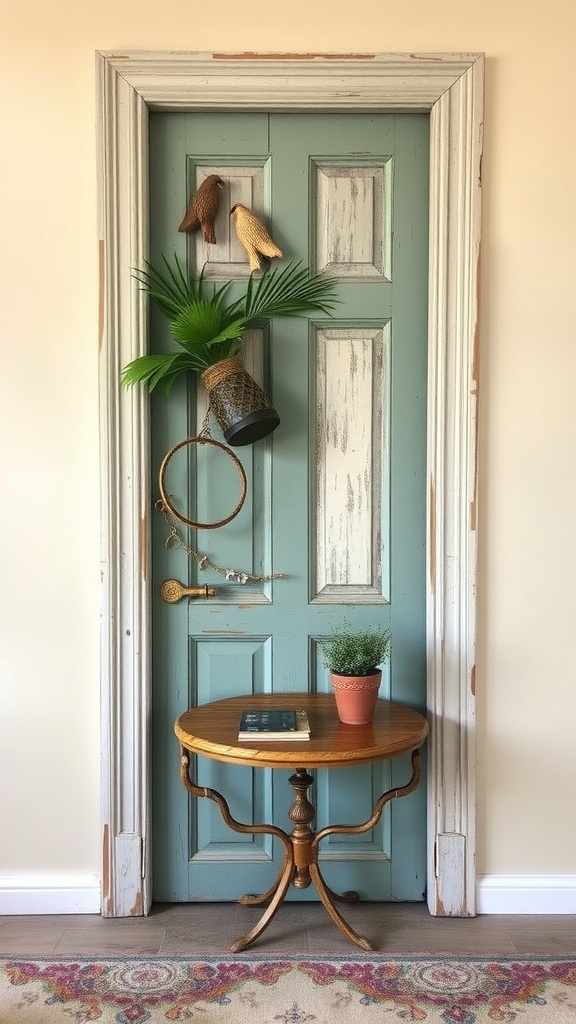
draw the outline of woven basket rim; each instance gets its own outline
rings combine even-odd
[[[236,357],[229,357],[219,361],[208,367],[201,373],[201,378],[207,389],[210,390],[223,380],[235,373],[247,373],[242,360]]]

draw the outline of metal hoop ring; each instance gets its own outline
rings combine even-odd
[[[185,525],[197,529],[214,529],[227,524],[241,511],[246,495],[247,483],[245,471],[239,459],[233,451],[223,444],[207,436],[198,435],[184,439],[167,452],[162,461],[159,472],[159,488],[163,507],[178,520]],[[239,474],[241,483],[241,492],[239,501],[231,513],[227,517],[215,522],[210,523],[196,522],[186,518],[171,503],[166,492],[164,481],[167,465],[174,454],[181,448],[190,444],[208,444],[221,450],[233,460]]]

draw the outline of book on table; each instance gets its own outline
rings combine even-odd
[[[310,728],[307,712],[303,709],[277,708],[264,708],[260,709],[248,709],[242,712],[238,736],[238,740],[295,741],[309,740],[310,736]]]

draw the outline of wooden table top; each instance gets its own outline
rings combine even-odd
[[[237,696],[198,706],[183,713],[175,723],[175,733],[183,747],[192,753],[204,755],[216,760],[254,766],[287,768],[342,767],[387,759],[411,752],[421,746],[428,733],[428,725],[424,716],[409,707],[378,699],[373,721],[370,725],[347,725],[340,722],[337,715],[334,697],[330,694],[277,693],[254,696]],[[241,711],[264,707],[306,708],[309,717],[311,737],[308,741],[263,741],[261,737],[249,741],[237,739]]]

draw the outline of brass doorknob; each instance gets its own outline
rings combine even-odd
[[[168,603],[176,603],[185,597],[194,598],[206,598],[217,594],[216,588],[208,585],[191,587],[186,587],[177,580],[171,579],[165,581],[161,586],[160,593],[163,600]]]

